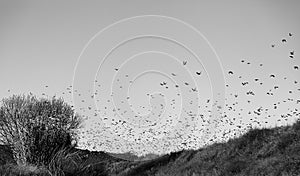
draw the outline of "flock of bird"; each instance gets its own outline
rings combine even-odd
[[[215,134],[207,143],[218,141],[225,141],[241,134],[254,126],[257,127],[262,127],[271,126],[271,122],[275,120],[275,124],[285,124],[285,122],[291,122],[294,117],[299,117],[300,113],[298,108],[291,108],[294,107],[298,107],[300,103],[300,99],[296,97],[300,94],[298,80],[290,80],[286,77],[272,73],[271,72],[268,76],[270,80],[274,80],[282,78],[287,81],[293,82],[295,89],[291,86],[290,90],[286,90],[289,96],[288,98],[277,101],[267,107],[260,106],[255,107],[255,96],[260,96],[262,89],[255,90],[249,89],[245,90],[244,94],[236,93],[230,93],[226,98],[226,102],[222,116],[219,120],[218,125],[218,130]],[[199,141],[199,133],[193,132],[184,135],[177,130],[178,134],[173,136],[172,140],[169,138],[163,138],[164,142],[162,147],[159,143],[155,144],[152,149],[156,148],[159,149],[164,148],[167,150],[173,147],[177,149],[188,148],[197,148],[202,141]],[[265,83],[262,78],[255,77],[251,80],[242,80],[243,76],[236,73],[232,70],[228,70],[229,79],[236,79],[235,82],[240,82],[240,86],[246,88],[250,87],[250,85],[266,85],[270,89],[264,93],[267,96],[274,97],[278,94],[282,93],[285,90],[279,91],[282,88],[277,84],[270,86],[270,84]],[[185,113],[185,117],[191,118],[193,117],[203,122],[202,128],[198,126],[191,127],[193,130],[204,133],[205,125],[211,121],[202,114],[196,114],[183,108],[183,113]],[[153,139],[150,140],[151,137],[159,135],[152,130],[152,136],[148,135],[144,132],[139,137],[134,138],[134,142],[153,142]],[[280,114],[276,113],[278,109],[285,105],[290,107],[287,112]],[[163,81],[158,84],[165,89],[169,89],[171,85],[168,84],[168,81]],[[208,112],[210,112],[210,105],[217,102],[212,102],[208,99],[205,107],[209,109]],[[165,105],[160,104],[159,113],[155,113],[155,115],[160,114],[161,117]],[[288,57],[291,59],[295,59],[295,51],[291,50]],[[123,120],[113,122],[116,126],[126,124]],[[242,106],[246,105],[241,101],[245,101],[246,104],[252,104],[255,108],[253,109]],[[167,126],[169,121],[174,121],[174,117],[170,116],[163,126]],[[252,63],[243,59],[241,63],[250,66]],[[194,72],[195,76],[199,76],[203,75],[201,70]],[[182,66],[186,66],[189,64],[187,60],[182,61]],[[85,134],[89,133],[92,137],[96,131],[86,131]],[[171,105],[174,109],[175,107],[176,101],[173,98]],[[288,42],[289,39],[285,38],[280,41],[284,44]],[[298,65],[294,65],[291,69],[297,71],[299,67]],[[172,72],[170,75],[174,77],[178,76],[179,73]],[[190,87],[190,91],[197,92],[197,88],[193,87]],[[248,114],[249,119],[245,121],[242,116],[244,116]],[[190,86],[190,82],[184,82],[183,86]],[[263,68],[265,64],[261,63],[257,66]],[[232,87],[228,84],[226,84],[226,88],[230,89]],[[293,34],[289,33],[288,36],[292,39]],[[179,88],[179,84],[175,84],[175,88]],[[270,47],[276,48],[274,43]],[[98,146],[98,141],[93,144]],[[145,108],[145,106],[140,106],[141,108]],[[190,123],[186,126],[192,126]],[[177,146],[175,141],[179,142]],[[165,135],[170,133],[164,132]],[[232,104],[229,100],[233,100]],[[125,135],[133,135],[128,133]],[[180,127],[187,127],[183,125]],[[108,148],[112,147],[110,144]],[[180,120],[179,123],[183,123]],[[93,145],[90,142],[89,145]],[[94,148],[98,148],[95,145]],[[273,110],[274,114],[271,113]],[[119,71],[118,69],[114,71]]]
[[[205,126],[210,123],[210,119],[203,113],[198,114],[194,111],[185,109],[181,110],[182,114],[186,119],[180,119],[176,122],[179,118],[176,109],[176,103],[179,103],[175,98],[171,100],[170,106],[175,111],[170,113],[165,113],[166,104],[162,103],[163,95],[156,97],[152,96],[153,101],[158,101],[150,108],[148,116],[143,116],[139,113],[133,117],[136,121],[149,127],[148,129],[143,131],[138,135],[134,134],[134,126],[125,119],[114,118],[118,115],[111,117],[98,117],[103,111],[112,111],[115,113],[121,111],[121,107],[116,108],[103,105],[103,109],[94,109],[92,105],[87,105],[85,98],[86,93],[81,92],[70,85],[62,94],[64,96],[68,94],[76,96],[81,98],[82,107],[75,111],[81,111],[86,117],[91,116],[104,120],[111,119],[112,128],[109,133],[108,127],[105,127],[102,122],[95,122],[91,125],[97,126],[98,124],[103,129],[93,128],[87,128],[80,131],[81,140],[86,140],[82,145],[92,150],[107,150],[114,148],[124,151],[124,147],[133,149],[135,145],[125,140],[126,145],[123,143],[118,143],[120,138],[127,139],[129,135],[133,143],[139,144],[140,151],[150,151],[140,146],[152,145],[152,150],[162,150],[165,152],[170,150],[186,148],[198,148],[200,143],[205,144],[217,141],[225,141],[241,134],[253,126],[260,127],[266,127],[271,120],[277,117],[277,122],[289,122],[294,117],[299,117],[300,113],[299,108],[288,108],[288,112],[281,114],[276,114],[276,110],[280,109],[281,105],[294,103],[293,107],[299,107],[300,101],[299,95],[300,95],[299,80],[291,80],[296,89],[287,90],[289,97],[275,102],[269,107],[260,106],[253,109],[247,109],[246,104],[254,106],[255,96],[258,96],[256,92],[262,93],[260,89],[257,90],[247,89],[250,85],[264,85],[263,79],[254,76],[251,80],[242,80],[243,76],[233,70],[227,70],[228,79],[239,82],[242,90],[245,90],[243,94],[236,92],[226,95],[226,102],[223,108],[223,112],[218,122],[218,127],[214,136],[206,142],[199,141],[199,135],[205,132]],[[281,88],[278,83],[271,86],[265,94],[267,96],[276,96],[278,92]],[[95,92],[89,91],[90,98],[95,99],[97,103],[102,103],[101,97],[97,98],[99,91],[95,88]],[[267,76],[273,80],[282,78],[286,81],[291,81],[286,77],[272,73]],[[211,112],[210,107],[218,103],[210,101],[212,99],[207,99],[205,107],[207,112]],[[179,124],[180,128],[174,133],[164,130],[175,124]],[[190,87],[190,92],[198,93],[197,87],[191,87],[190,82],[183,82],[182,86]],[[162,87],[169,90],[171,85],[166,80],[158,83]],[[280,41],[283,44],[287,43],[293,36],[292,32],[287,34],[289,38],[284,38]],[[194,76],[199,77],[203,76],[203,70],[194,71]],[[290,50],[288,57],[291,59],[296,59],[294,50]],[[123,116],[127,113],[134,114],[134,111],[126,110],[118,114]],[[193,122],[189,123],[191,118],[202,123],[200,127]],[[243,59],[240,64],[252,65],[252,63]],[[181,127],[184,133],[188,127],[192,130],[186,134],[180,133]],[[186,67],[189,63],[188,60],[184,60],[181,65]],[[169,74],[175,78],[179,73],[173,72]],[[161,120],[163,113],[168,114],[164,121]],[[226,84],[226,89],[234,90],[229,84]],[[296,72],[299,68],[297,64],[292,67]],[[197,103],[196,99],[192,99],[189,104]],[[175,89],[181,88],[179,84],[174,84]],[[246,122],[243,118],[246,114],[249,118]],[[108,139],[111,134],[117,136],[112,139]],[[260,63],[257,67],[264,67],[264,63]],[[95,84],[98,88],[102,86],[95,81]],[[276,44],[271,44],[271,48],[276,48]],[[114,68],[115,73],[119,71],[119,68]],[[105,103],[110,104],[112,100],[107,100]],[[155,139],[159,136],[163,142]],[[143,109],[147,109],[144,105],[139,107]],[[153,118],[159,119],[159,121],[151,120]],[[121,130],[123,126],[127,131]],[[44,88],[50,88],[47,84]],[[158,124],[159,128],[151,128],[157,126]],[[271,109],[275,114],[270,113]],[[42,93],[43,97],[47,93]],[[130,96],[125,99],[129,100]],[[178,141],[177,145],[174,141]],[[181,94],[177,93],[178,97]],[[125,103],[125,100],[120,103]]]

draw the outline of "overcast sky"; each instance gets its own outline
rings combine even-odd
[[[217,140],[221,140],[224,132],[226,137],[233,136],[237,129],[243,129],[250,124],[254,126],[271,126],[292,123],[297,115],[295,108],[299,109],[300,90],[300,76],[298,51],[300,46],[299,1],[255,1],[99,1],[0,1],[0,98],[15,94],[32,92],[40,97],[44,95],[62,97],[68,102],[76,107],[76,111],[86,116],[85,129],[93,129],[93,133],[86,134],[81,146],[89,142],[88,149],[116,152],[132,151],[139,152],[155,152],[162,153],[183,148],[197,148],[208,141],[201,141],[213,103],[217,99],[225,117],[218,119]],[[187,119],[188,124],[197,126],[190,131],[183,126],[177,126],[177,120]],[[285,120],[281,120],[281,115],[292,114]],[[182,140],[174,134],[181,132]],[[167,130],[175,132],[167,135]],[[216,98],[219,92],[220,97]]]

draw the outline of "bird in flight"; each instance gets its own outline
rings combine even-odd
[[[233,74],[233,71],[229,71],[228,74]]]
[[[183,61],[183,65],[186,65],[187,63],[187,61]]]
[[[201,75],[201,70],[199,73],[197,70],[196,74],[199,75]]]
[[[172,76],[176,76],[176,74],[175,73],[171,73]]]
[[[288,41],[286,39],[282,39],[282,43],[284,43]]]
[[[300,68],[296,65],[295,64],[294,69],[298,69],[297,70]]]
[[[166,82],[161,82],[160,85],[163,86],[167,84]]]
[[[291,33],[289,33],[290,38],[293,34]]]
[[[115,71],[118,71],[118,68],[115,68]]]
[[[248,95],[255,95],[253,91],[249,90],[249,91],[245,93]]]

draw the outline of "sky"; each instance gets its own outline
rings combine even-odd
[[[262,127],[270,127],[291,124],[299,115],[300,91],[300,76],[298,67],[300,63],[298,53],[300,45],[300,25],[297,21],[300,17],[300,2],[296,0],[282,1],[262,1],[258,0],[248,1],[145,1],[30,1],[2,0],[0,6],[0,98],[31,92],[40,97],[63,97],[69,104],[74,105],[76,111],[85,117],[84,126],[80,133],[80,147],[92,150],[104,150],[110,152],[133,152],[137,154],[154,153],[160,154],[185,148],[196,148],[218,141],[223,141],[242,133],[251,126]]]

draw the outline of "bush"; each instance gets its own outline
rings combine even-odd
[[[13,152],[13,157],[19,165],[31,164],[42,165],[47,165],[56,152],[65,147],[72,147],[71,143],[75,140],[76,143],[74,130],[80,127],[82,120],[80,116],[74,113],[74,109],[63,101],[63,99],[54,97],[51,99],[38,99],[31,94],[27,95],[14,95],[11,97],[2,99],[0,110],[0,143],[10,146]]]

